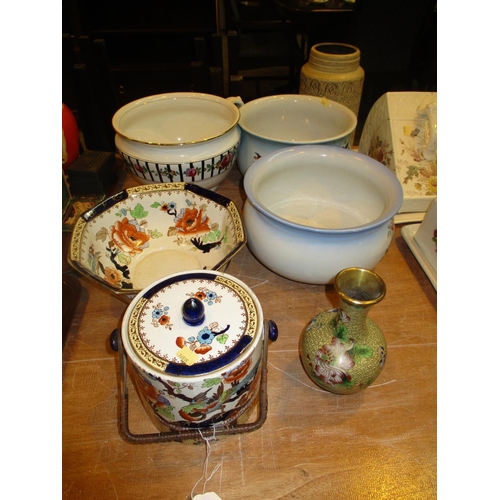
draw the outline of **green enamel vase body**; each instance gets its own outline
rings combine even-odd
[[[324,311],[313,318],[302,334],[299,343],[299,352],[304,369],[310,378],[323,389],[338,394],[353,394],[371,385],[380,374],[385,364],[387,347],[384,335],[375,322],[367,317],[369,309],[385,297],[385,284],[379,276],[368,270],[357,268],[349,268],[340,272],[335,279],[335,287],[340,297],[340,308]]]

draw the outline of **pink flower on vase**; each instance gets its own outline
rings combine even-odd
[[[318,376],[321,380],[327,384],[339,384],[346,380],[350,380],[351,378],[348,372],[355,364],[353,360],[347,351],[353,347],[353,342],[342,343],[338,338],[334,337],[331,344],[327,344],[320,348],[316,353],[313,369],[316,376]]]
[[[343,309],[340,308],[339,311],[339,316],[340,320],[344,323],[348,323],[350,320],[350,318]]]

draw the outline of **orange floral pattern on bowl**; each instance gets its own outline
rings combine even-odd
[[[195,185],[182,183],[143,185],[120,192],[82,215],[75,226],[70,251],[70,263],[79,271],[89,276],[99,284],[120,294],[126,293],[129,301],[132,297],[128,293],[143,288],[134,284],[134,271],[138,263],[158,251],[164,252],[155,256],[156,262],[161,258],[164,262],[178,258],[187,262],[196,269],[219,269],[226,265],[230,259],[246,242],[245,234],[239,211],[231,200]]]
[[[108,229],[104,227],[96,234],[96,238],[106,242],[106,256],[113,265],[114,269],[103,265],[101,261],[101,254],[95,252],[93,244],[89,249],[88,261],[93,271],[97,276],[103,275],[105,280],[110,284],[122,288],[133,289],[133,284],[130,278],[129,265],[133,257],[142,253],[148,247],[150,238],[160,238],[165,235],[157,229],[146,229],[148,225],[147,217],[149,213],[139,202],[133,209],[122,208],[116,216],[128,214]],[[206,213],[208,207],[204,204],[197,208],[196,203],[186,199],[187,207],[178,209],[177,204],[172,202],[168,206],[168,210],[164,210],[165,204],[156,202],[152,204],[151,208],[161,210],[173,217],[173,223],[168,230],[168,236],[175,237],[178,245],[185,245],[188,238],[184,235],[193,234],[205,234],[201,239],[190,238],[191,244],[206,253],[217,247],[228,238],[227,233],[222,234],[217,223],[212,224]]]

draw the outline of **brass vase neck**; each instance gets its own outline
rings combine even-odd
[[[386,287],[384,281],[375,273],[366,269],[353,267],[342,270],[336,277],[334,282],[334,286],[342,301],[351,306],[366,308],[378,303],[385,297],[386,291]]]

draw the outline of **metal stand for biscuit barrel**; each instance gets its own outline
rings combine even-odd
[[[259,391],[242,407],[240,411],[229,420],[214,426],[207,427],[185,428],[164,422],[161,424],[172,430],[165,432],[138,434],[132,432],[129,427],[129,407],[127,361],[122,342],[120,332],[117,328],[111,335],[110,341],[112,349],[118,351],[120,366],[120,432],[124,440],[134,444],[146,444],[176,441],[180,442],[189,440],[200,441],[204,438],[210,438],[250,432],[262,427],[267,417],[268,408],[267,391],[267,366],[268,340],[276,341],[277,335],[277,328],[273,321],[272,334],[267,324],[265,329],[266,333],[263,337],[263,352]],[[253,407],[257,401],[257,419],[252,422],[239,423],[238,419]]]

